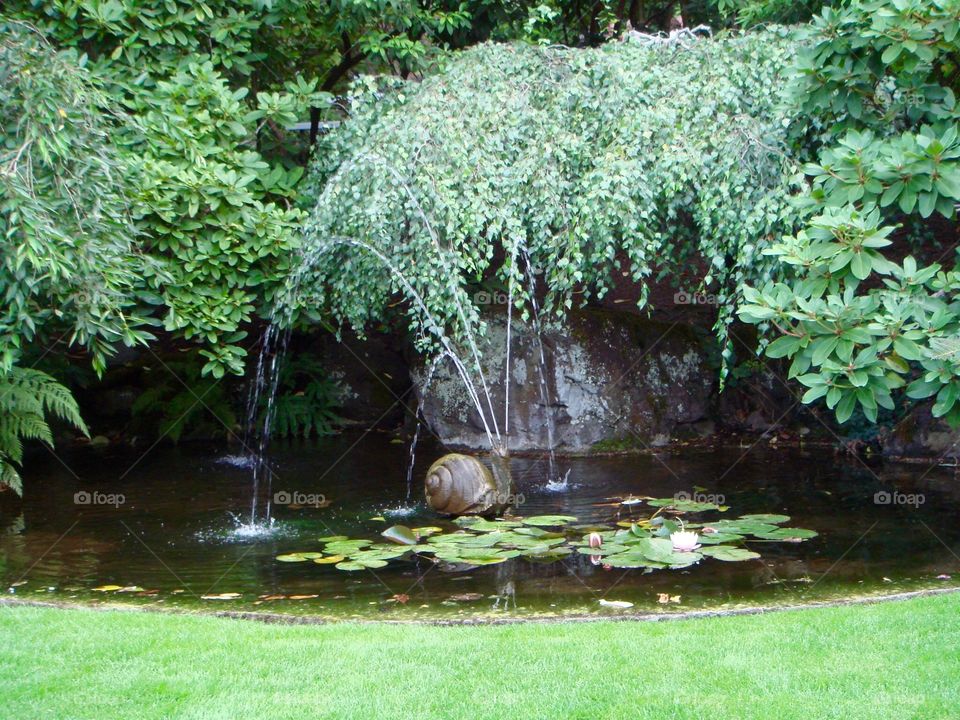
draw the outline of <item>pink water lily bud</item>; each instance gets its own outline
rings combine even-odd
[[[678,531],[670,534],[670,538],[673,545],[673,549],[678,552],[691,552],[701,547],[698,543],[699,537],[697,533],[692,531]]]
[[[602,547],[603,540],[600,534],[596,532],[591,532],[588,537],[588,541],[589,547],[594,548],[598,548]]]

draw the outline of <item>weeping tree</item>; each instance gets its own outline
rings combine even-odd
[[[401,295],[420,350],[437,351],[484,332],[484,317],[470,297],[478,282],[502,282],[520,314],[528,311],[532,279],[543,293],[546,310],[555,314],[603,296],[624,273],[636,283],[638,306],[647,306],[649,286],[666,276],[681,277],[694,261],[707,268],[688,290],[708,290],[720,299],[715,331],[730,358],[727,332],[742,283],[767,277],[771,266],[762,251],[769,241],[792,229],[797,215],[790,201],[803,180],[788,144],[788,128],[794,119],[780,97],[783,76],[797,49],[787,30],[773,30],[708,38],[685,32],[667,39],[638,35],[594,49],[490,44],[465,51],[420,84],[362,80],[351,95],[351,119],[323,140],[314,157],[310,190],[317,198],[308,221],[301,269],[291,280],[287,302],[290,311],[329,315],[360,332]]]
[[[150,337],[132,309],[133,291],[145,266],[133,243],[135,234],[123,182],[129,167],[112,141],[121,122],[75,52],[58,52],[27,24],[0,22],[0,294],[4,299],[0,313],[0,485],[20,489],[17,467],[23,457],[22,439],[38,439],[52,445],[53,437],[45,419],[49,412],[86,431],[70,391],[32,366],[57,344],[87,353],[96,369],[101,372],[116,343],[134,344]]]

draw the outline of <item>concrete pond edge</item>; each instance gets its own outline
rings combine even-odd
[[[740,607],[656,613],[652,612],[612,612],[608,614],[575,614],[566,616],[534,615],[523,617],[499,617],[483,616],[473,617],[399,620],[350,618],[339,619],[317,616],[249,611],[213,610],[209,611],[178,608],[162,608],[110,603],[97,604],[65,601],[48,601],[6,597],[0,599],[0,608],[24,607],[103,612],[130,612],[201,617],[212,617],[260,622],[267,624],[300,625],[333,625],[346,624],[369,625],[402,625],[448,627],[469,626],[494,626],[528,624],[551,624],[605,622],[657,622],[759,615],[783,612],[870,605],[960,593],[960,585],[942,588],[932,588],[894,593],[862,596],[831,600],[768,606],[761,605]]]

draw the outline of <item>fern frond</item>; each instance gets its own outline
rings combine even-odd
[[[0,460],[7,459],[18,464],[22,463],[23,453],[23,445],[20,437],[11,430],[6,430],[0,423]]]
[[[14,367],[0,381],[0,411],[16,414],[27,413],[42,415],[45,409],[88,435],[88,430],[83,420],[78,406],[69,389],[44,372],[30,368],[20,368]]]
[[[49,427],[42,416],[31,413],[8,414],[0,420],[0,436],[10,436],[28,439],[37,439],[51,446],[53,445],[53,437]]]
[[[62,420],[69,423],[86,435],[90,435],[88,429],[81,416],[79,408],[69,389],[50,378],[48,382],[43,386],[43,391],[40,398],[47,410]]]
[[[0,482],[10,487],[17,495],[22,495],[22,481],[19,474],[14,466],[0,456]]]
[[[88,430],[80,415],[79,409],[69,389],[59,383],[52,377],[38,370],[14,367],[0,377],[0,481],[11,487],[19,494],[22,490],[22,481],[15,466],[23,461],[23,439],[39,440],[52,447],[54,443],[51,430],[45,419],[45,413],[50,413],[71,424],[86,434]]]
[[[43,411],[43,404],[37,393],[35,388],[13,383],[6,384],[0,381],[0,412],[6,413],[15,412],[27,412],[41,415]]]

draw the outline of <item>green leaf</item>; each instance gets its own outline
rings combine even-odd
[[[701,548],[701,553],[712,558],[728,562],[733,562],[749,560],[759,558],[760,554],[743,548],[725,545],[716,545]]]
[[[575,516],[561,515],[542,515],[538,516],[534,516],[522,519],[522,522],[527,525],[540,526],[562,526],[577,520]]]

